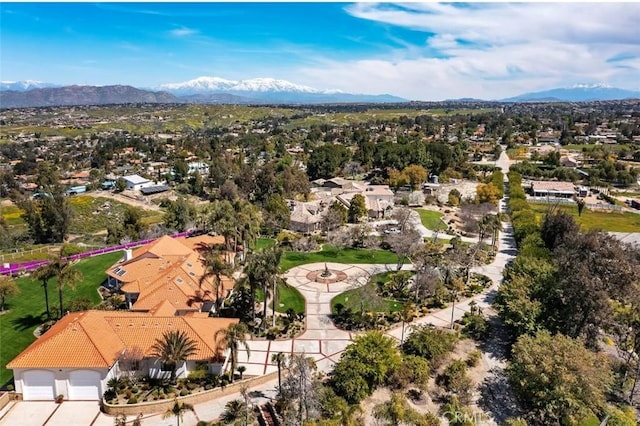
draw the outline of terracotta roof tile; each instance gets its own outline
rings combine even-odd
[[[200,360],[210,359],[216,355],[217,348],[213,338],[217,331],[239,321],[237,319],[227,318],[155,316],[144,313],[105,311],[86,311],[66,315],[46,333],[27,348],[7,365],[7,368],[108,368],[114,364],[120,354],[127,350],[138,348],[148,357],[152,354],[152,347],[165,331],[174,330],[182,330],[197,343],[197,353],[189,359]]]

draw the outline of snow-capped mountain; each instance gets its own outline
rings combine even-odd
[[[186,95],[225,92],[229,93],[240,92],[285,92],[308,93],[324,93],[326,92],[307,86],[295,84],[285,80],[280,80],[272,78],[259,78],[236,81],[215,77],[209,77],[203,76],[195,79],[180,83],[169,83],[160,85],[159,89],[171,92],[177,95]]]
[[[29,80],[22,81],[0,81],[0,91],[9,91],[9,90],[22,92],[34,89],[43,88],[59,87],[59,85],[39,81]]]
[[[236,81],[215,77],[202,76],[195,79],[180,83],[169,83],[160,85],[157,89],[165,91],[189,101],[224,103],[229,99],[241,99],[243,103],[253,103],[257,104],[272,103],[290,103],[294,104],[309,103],[366,102],[404,102],[404,99],[388,95],[361,95],[349,94],[337,89],[321,90],[311,87],[273,78],[259,78]]]

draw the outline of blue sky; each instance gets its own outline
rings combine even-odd
[[[469,3],[381,3],[0,3],[0,80],[36,80],[60,84],[126,84],[150,88],[207,76],[236,80],[263,77],[282,79],[320,89],[337,89],[354,93],[389,93],[410,99],[433,100],[461,97],[493,99],[541,89],[600,83],[639,91],[640,85],[640,4],[636,3]]]

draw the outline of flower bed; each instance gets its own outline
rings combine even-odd
[[[228,374],[221,376],[210,374],[204,374],[197,371],[185,379],[179,379],[174,383],[170,383],[166,380],[156,379],[152,379],[146,376],[142,377],[131,376],[111,379],[108,383],[108,389],[104,394],[104,401],[113,405],[124,405],[155,401],[170,400],[213,389],[217,387],[223,388],[231,381]]]

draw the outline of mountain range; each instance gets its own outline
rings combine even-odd
[[[139,89],[129,86],[71,86],[57,87],[53,84],[38,82],[0,82],[0,108],[64,105],[81,105],[123,103],[211,103],[234,104],[308,104],[331,103],[389,103],[406,102],[406,99],[390,95],[374,95],[345,93],[337,90],[320,90],[310,87],[270,78],[260,78],[237,81],[213,77],[200,77],[196,79],[180,83],[168,83],[155,88]]]
[[[596,101],[620,100],[627,99],[640,99],[640,91],[634,91],[616,88],[600,84],[591,85],[579,84],[569,88],[559,88],[536,92],[527,93],[501,100],[503,102],[573,102]]]
[[[153,88],[138,88],[122,85],[100,86],[75,85],[71,86],[63,86],[36,81],[0,82],[0,108],[31,107],[67,105],[89,105],[139,103],[208,103],[231,104],[310,104],[333,103],[396,103],[407,102],[406,99],[386,94],[377,95],[355,94],[346,93],[339,90],[321,90],[287,81],[270,78],[260,78],[244,80],[229,80],[217,77],[199,77],[185,82],[163,84]],[[640,99],[640,92],[614,88],[602,85],[577,85],[571,88],[561,88],[523,94],[510,98],[500,100],[499,102],[574,102],[598,100]],[[464,100],[472,101],[471,97]]]

